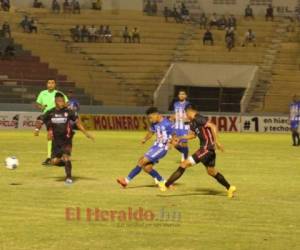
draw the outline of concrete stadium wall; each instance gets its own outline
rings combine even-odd
[[[102,0],[103,8],[105,10],[117,9],[124,10],[142,10],[143,8],[143,0]],[[17,8],[22,7],[31,7],[33,2],[33,0],[11,0],[12,5]],[[91,8],[92,0],[79,0],[83,8]],[[43,4],[50,8],[52,1],[53,0],[39,0],[43,2]],[[62,4],[63,0],[57,0]]]

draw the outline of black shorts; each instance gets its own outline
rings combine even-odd
[[[214,150],[210,150],[200,149],[194,153],[191,157],[192,163],[197,164],[201,162],[205,167],[215,167],[216,158],[216,154]]]
[[[72,138],[67,138],[65,139],[58,139],[60,140],[54,139],[52,142],[52,149],[51,158],[60,158],[64,155],[66,155],[71,156],[72,148]]]

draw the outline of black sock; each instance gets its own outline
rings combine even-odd
[[[219,183],[228,189],[230,188],[230,185],[221,173],[217,173],[217,175],[213,177],[219,182]]]
[[[293,130],[292,135],[293,145],[296,145],[296,134]]]
[[[299,145],[300,141],[299,134],[298,132],[295,132],[295,136],[297,140],[296,145]]]
[[[170,176],[165,185],[167,186],[165,187],[168,187],[174,183],[174,182],[180,178],[185,171],[185,168],[180,167]]]
[[[65,168],[66,178],[70,178],[71,180],[72,176],[72,165],[71,161],[66,161],[65,164]]]

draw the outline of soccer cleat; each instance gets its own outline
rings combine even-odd
[[[117,181],[123,188],[127,188],[125,187],[129,184],[128,183],[124,177],[121,177],[117,179]]]
[[[73,180],[71,178],[67,178],[65,181],[66,186],[67,185],[69,185],[73,184]]]
[[[165,184],[166,182],[164,179],[162,182],[161,180],[158,184],[158,188],[159,186],[160,191],[164,192],[167,191],[168,188],[167,188]]]
[[[47,158],[43,163],[42,161],[42,165],[47,166],[51,166],[51,158]]]
[[[230,186],[230,187],[227,192],[228,198],[233,198],[234,196],[234,192],[236,192],[236,187],[234,186]]]

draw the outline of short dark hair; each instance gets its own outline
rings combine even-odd
[[[64,98],[65,97],[63,93],[59,92],[58,91],[55,95],[55,98]]]
[[[155,107],[151,107],[146,110],[146,115],[149,115],[155,113],[159,113],[158,109]]]
[[[185,92],[183,93],[187,94],[187,91],[184,89],[179,89],[178,94],[181,92]]]
[[[185,111],[190,110],[197,111],[197,109],[194,105],[190,104],[189,104],[185,107]]]

